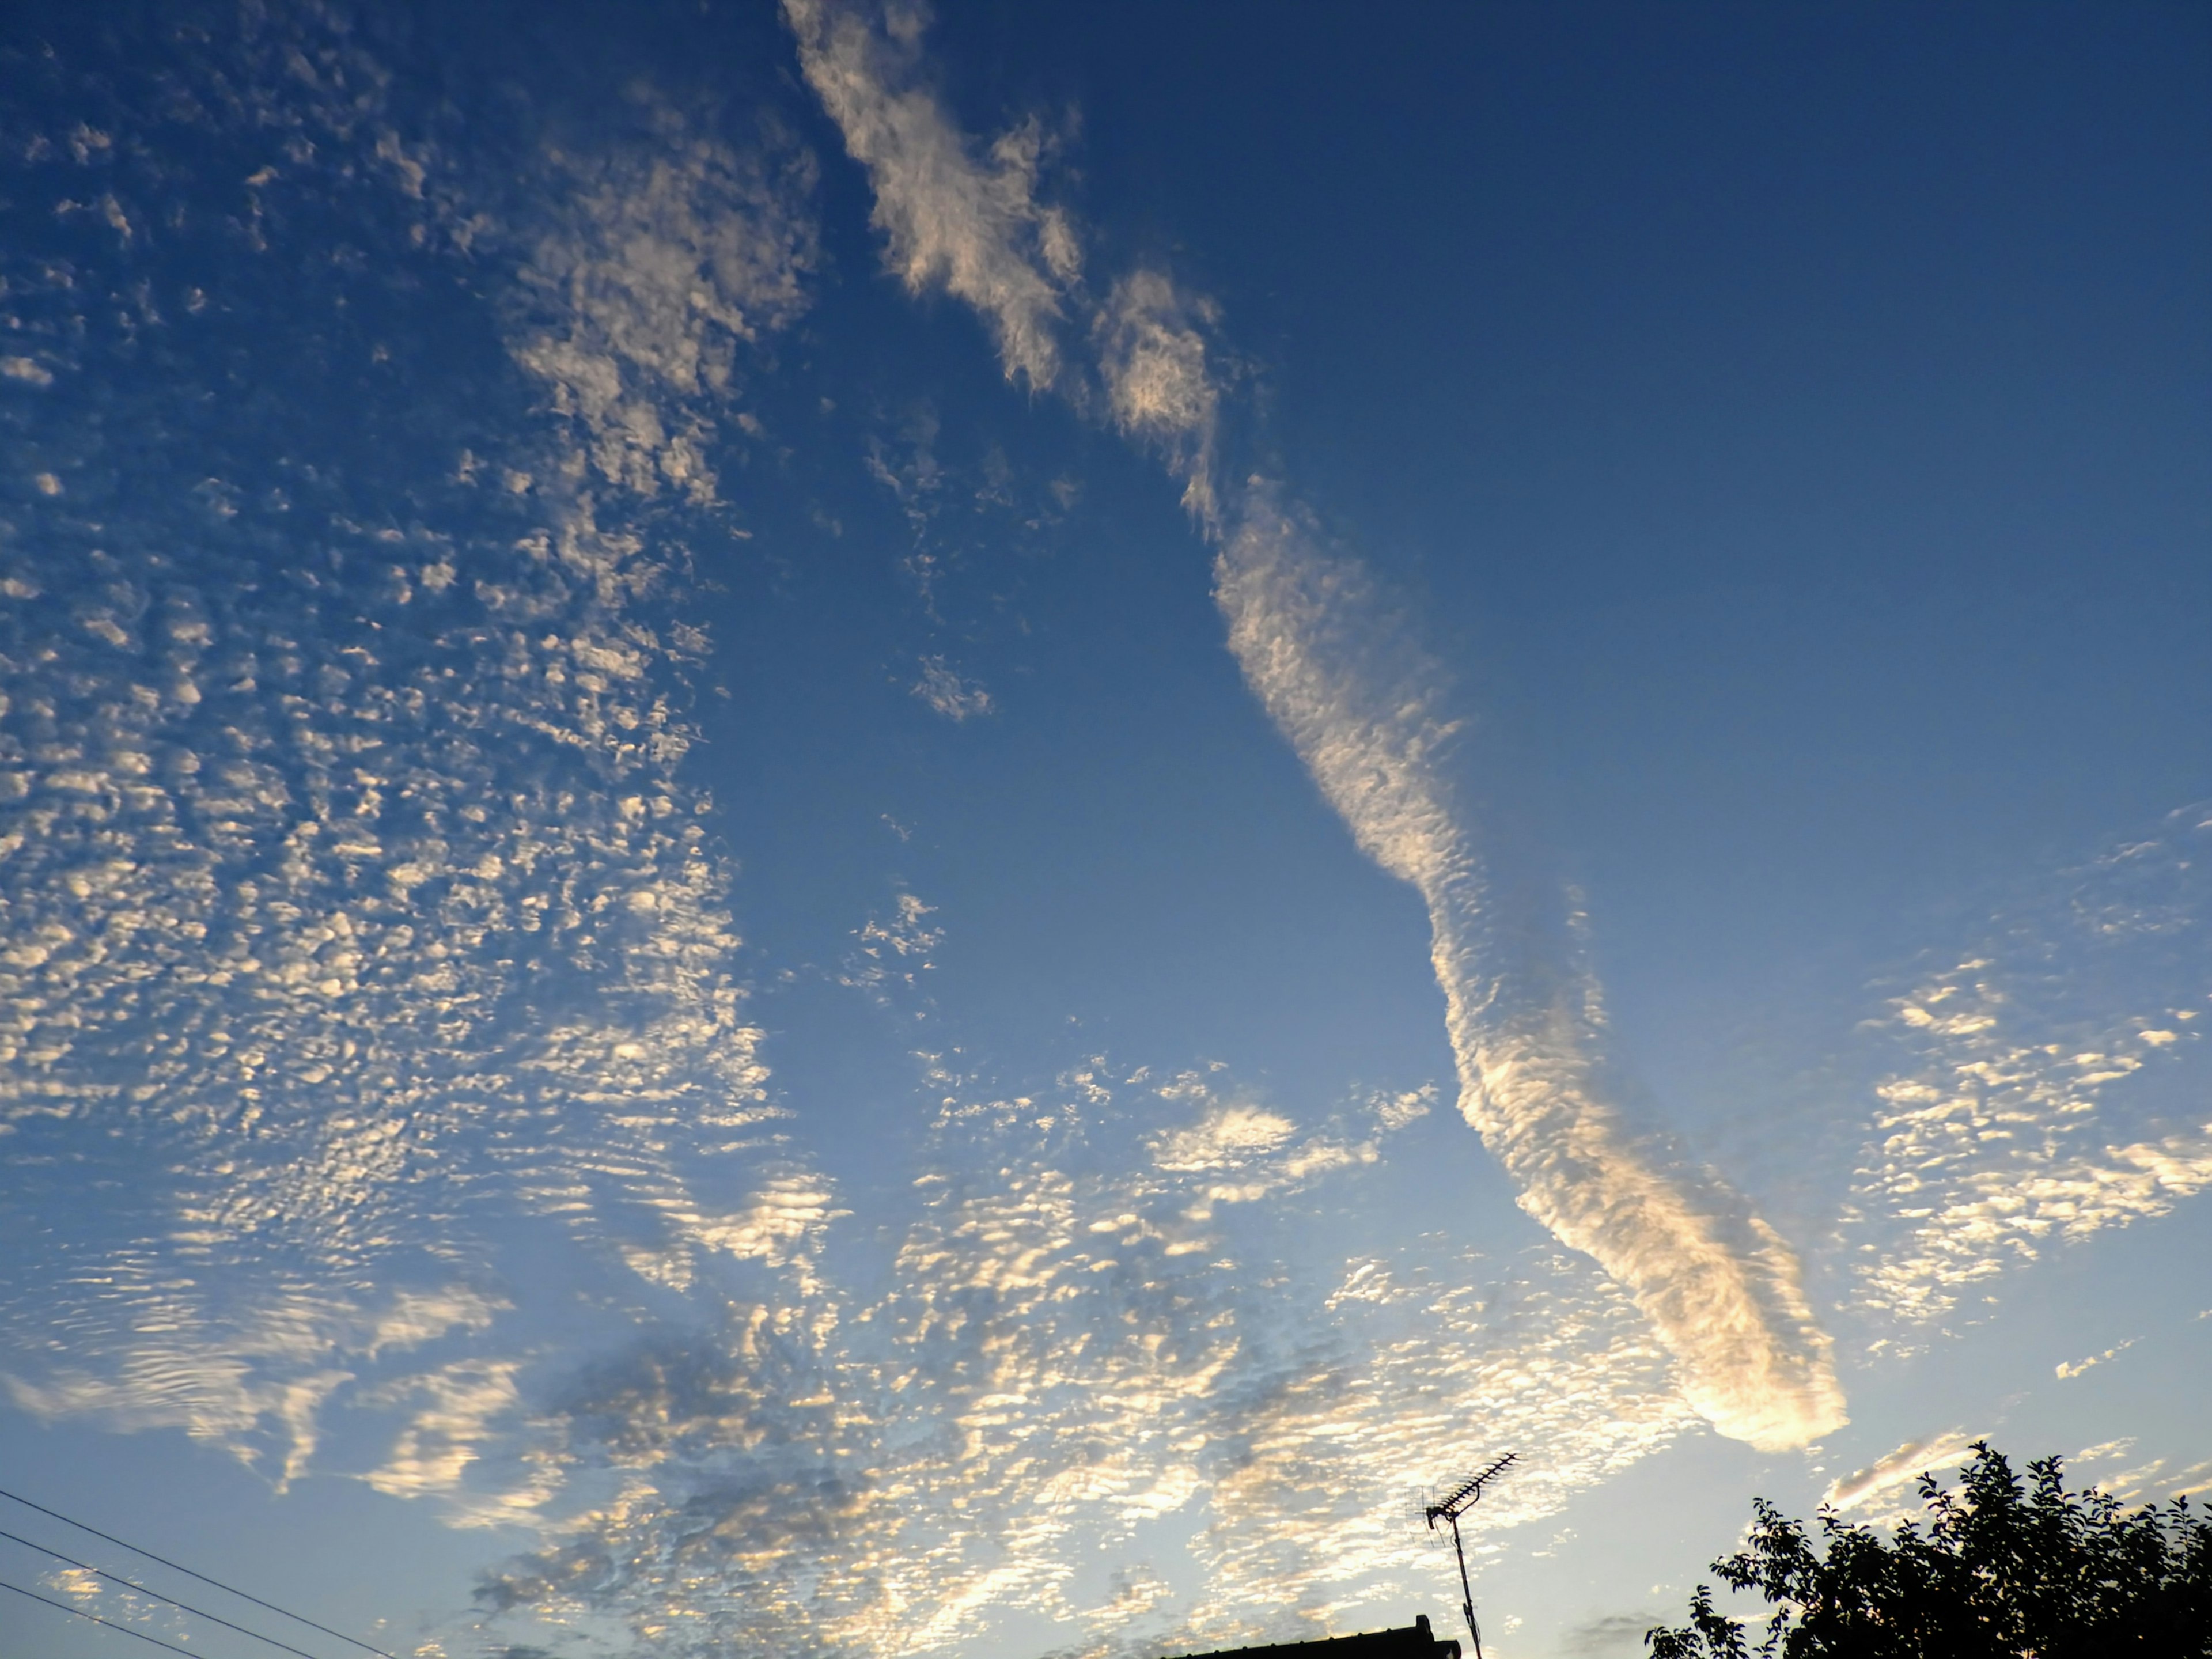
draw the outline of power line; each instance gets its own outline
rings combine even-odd
[[[0,1489],[1,1496],[163,1565],[375,1656],[380,1659],[396,1659],[391,1653],[301,1616],[289,1610],[65,1516],[7,1490]]]
[[[131,1589],[298,1656],[298,1659],[319,1659],[318,1656],[158,1591],[124,1577],[75,1559],[29,1539],[0,1529],[0,1536],[50,1556],[70,1565],[124,1585]]]
[[[0,1579],[0,1587],[48,1606],[138,1638],[191,1659],[204,1659],[204,1656],[131,1627],[108,1620],[96,1614],[38,1594]]]

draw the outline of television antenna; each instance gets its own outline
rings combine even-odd
[[[1449,1523],[1463,1589],[1462,1610],[1474,1642],[1474,1659],[1482,1659],[1480,1638],[1473,1606],[1471,1588],[1460,1530],[1460,1517],[1479,1500],[1486,1485],[1498,1478],[1516,1461],[1516,1454],[1510,1453],[1466,1480],[1439,1500],[1425,1505],[1423,1514],[1428,1528],[1434,1532],[1440,1519]]]

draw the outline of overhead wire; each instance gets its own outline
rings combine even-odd
[[[70,1565],[108,1580],[295,1656],[300,1659],[320,1659],[317,1656],[154,1589],[123,1576],[78,1559],[31,1540],[0,1528],[0,1536],[50,1556]]]
[[[390,1652],[299,1614],[75,1519],[2,1487],[0,1496],[177,1571],[383,1659],[397,1659]]]
[[[205,1659],[192,1650],[152,1636],[125,1625],[107,1620],[90,1612],[36,1593],[1,1579],[0,1587],[64,1612],[134,1637],[192,1659]]]

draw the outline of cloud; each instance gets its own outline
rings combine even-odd
[[[373,1359],[388,1349],[412,1349],[454,1329],[482,1330],[489,1327],[508,1304],[466,1286],[456,1285],[426,1291],[402,1289],[395,1297],[392,1306],[375,1317],[365,1352]]]
[[[886,1008],[894,992],[917,990],[922,976],[934,970],[933,955],[944,937],[943,930],[923,921],[936,909],[910,892],[900,892],[888,915],[873,915],[854,934],[856,947],[845,961],[838,981],[849,988],[864,991]]]
[[[1278,1114],[1246,1103],[1230,1103],[1212,1109],[1196,1125],[1166,1135],[1157,1144],[1153,1160],[1156,1169],[1177,1173],[1218,1170],[1239,1165],[1255,1157],[1276,1151],[1294,1133],[1294,1125]],[[1194,1092],[1204,1086],[1194,1082],[1190,1085]]]
[[[957,722],[994,713],[996,706],[988,690],[978,683],[964,678],[947,665],[942,657],[928,657],[921,659],[921,674],[911,692],[937,713]]]
[[[2055,1376],[2061,1381],[2069,1380],[2083,1374],[2093,1368],[2114,1359],[2121,1352],[2136,1345],[2141,1339],[2131,1338],[2102,1352],[2073,1363],[2061,1362],[2055,1368]]]
[[[520,1361],[477,1358],[455,1362],[385,1392],[383,1401],[415,1395],[420,1402],[383,1463],[363,1477],[368,1485],[386,1495],[413,1499],[429,1498],[462,1498],[448,1505],[448,1519],[462,1526],[502,1525],[528,1520],[552,1486],[541,1470],[538,1480],[491,1498],[463,1498],[464,1482],[487,1443],[510,1430],[522,1404],[515,1380]]]
[[[1387,1131],[1401,1128],[1427,1115],[1434,1109],[1439,1092],[1435,1084],[1427,1084],[1413,1091],[1377,1093],[1370,1098],[1370,1103],[1379,1124]]]
[[[548,1510],[549,1544],[488,1582],[488,1601],[557,1619],[591,1609],[622,1614],[681,1652],[785,1649],[798,1637],[829,1651],[958,1647],[988,1639],[1012,1615],[1079,1621],[1096,1641],[1158,1650],[1341,1625],[1327,1609],[1385,1605],[1443,1565],[1425,1534],[1396,1524],[1392,1498],[1457,1462],[1470,1419],[1525,1451],[1530,1478],[1498,1495],[1492,1524],[1518,1525],[1668,1442],[1693,1422],[1634,1307],[1588,1264],[1548,1249],[1489,1263],[1431,1236],[1310,1276],[1282,1270],[1329,1189],[1360,1165],[1310,1156],[1327,1139],[1206,1078],[1131,1085],[1094,1061],[1039,1096],[1006,1099],[950,1091],[883,1292],[761,1256],[695,1286],[695,1320],[587,1369],[544,1416],[538,1447],[582,1500],[565,1519]],[[1091,1586],[1078,1563],[1140,1558],[1160,1524],[1191,1538],[1201,1575],[1184,1591],[1144,1572]],[[1225,1179],[1250,1184],[1266,1200],[1219,1206],[1210,1194]],[[805,1249],[820,1263],[826,1232],[810,1222]]]
[[[802,1291],[811,1295],[819,1287],[814,1273],[820,1240],[830,1223],[851,1212],[836,1206],[833,1186],[818,1172],[801,1163],[790,1163],[765,1175],[748,1205],[726,1213],[708,1210],[689,1194],[672,1194],[657,1202],[661,1234],[648,1243],[623,1243],[617,1248],[624,1264],[639,1277],[680,1293],[689,1293],[710,1270],[714,1255],[793,1271]]]
[[[980,153],[921,79],[922,11],[901,3],[879,9],[840,4],[835,0],[785,0],[805,77],[843,133],[850,155],[867,170],[875,191],[874,222],[888,238],[888,263],[913,293],[939,288],[969,304],[991,325],[1008,378],[1020,375],[1038,390],[1053,386],[1061,373],[1062,294],[1079,274],[1080,252],[1066,215],[1040,202],[1036,192],[1044,140],[1035,123],[1017,128]]]
[[[1813,1320],[1790,1249],[1713,1176],[1666,1164],[1632,1134],[1610,1096],[1603,1063],[1604,1022],[1592,980],[1519,944],[1468,805],[1452,781],[1455,736],[1442,675],[1396,622],[1367,571],[1353,559],[1324,551],[1310,520],[1255,488],[1216,561],[1217,596],[1248,682],[1370,857],[1424,894],[1433,928],[1432,955],[1461,1074],[1461,1109],[1519,1187],[1521,1206],[1567,1245],[1589,1254],[1626,1288],[1683,1365],[1688,1397],[1722,1431],[1770,1449],[1811,1441],[1844,1419],[1826,1339]]]
[[[222,528],[191,515],[173,528],[204,548],[208,576],[115,556],[100,592],[124,647],[72,624],[90,595],[40,560],[45,597],[15,607],[16,641],[71,662],[72,696],[12,696],[16,744],[76,753],[69,763],[27,768],[0,898],[7,924],[0,960],[0,1105],[31,1212],[61,1218],[71,1265],[16,1288],[9,1313],[21,1330],[70,1328],[70,1368],[112,1368],[99,1388],[71,1383],[66,1396],[123,1421],[126,1401],[253,1456],[265,1425],[307,1445],[299,1389],[329,1378],[331,1360],[262,1334],[298,1305],[283,1279],[388,1284],[416,1295],[375,1346],[402,1345],[434,1316],[472,1223],[495,1191],[569,1228],[597,1232],[639,1199],[682,1188],[684,1163],[702,1139],[737,1140],[766,1114],[753,1030],[726,963],[734,942],[690,793],[673,775],[687,739],[647,672],[662,650],[651,626],[597,599],[595,575],[635,580],[640,566],[575,526],[523,536],[520,548],[331,531],[331,544],[358,552],[356,580],[329,590],[353,622],[323,624]],[[70,1196],[79,1181],[112,1182],[117,1200],[86,1214]],[[67,549],[94,532],[57,514],[40,543]],[[339,1309],[305,1327],[333,1345],[354,1316]],[[29,1341],[16,1370],[29,1378],[61,1359]]]
[[[1185,505],[1212,527],[1217,510],[1213,475],[1221,394],[1202,330],[1218,321],[1212,302],[1184,294],[1164,271],[1140,270],[1118,282],[1093,325],[1110,417],[1122,433],[1160,451],[1170,470],[1186,481]]]
[[[639,93],[651,136],[636,145],[602,153],[554,152],[547,159],[559,205],[521,270],[521,293],[529,319],[512,343],[515,358],[549,387],[556,410],[575,423],[592,466],[605,480],[647,496],[667,485],[702,504],[714,500],[717,482],[706,457],[715,407],[734,392],[736,348],[788,324],[802,312],[818,239],[809,202],[815,179],[812,158],[788,145],[745,153],[692,131],[678,112]]]
[[[34,248],[0,255],[27,342],[70,342],[35,446],[73,487],[20,503],[1,563],[0,1126],[10,1147],[10,1194],[48,1243],[0,1271],[12,1394],[28,1408],[131,1429],[172,1425],[289,1478],[317,1455],[326,1414],[421,1368],[418,1348],[490,1338],[504,1302],[482,1287],[515,1225],[662,1259],[717,1212],[691,1191],[751,1164],[774,1132],[719,863],[680,766],[691,742],[677,684],[700,638],[682,610],[681,555],[627,517],[672,478],[668,448],[605,450],[616,431],[583,404],[547,422],[520,383],[442,360],[344,382],[351,416],[421,439],[332,455],[325,364],[355,352],[345,262],[283,247],[283,225],[345,222],[398,293],[453,292],[463,222],[479,248],[532,248],[538,342],[588,356],[657,409],[703,406],[726,384],[735,343],[793,314],[809,237],[780,173],[670,127],[664,156],[580,160],[497,188],[516,207],[496,226],[469,217],[464,160],[393,133],[388,76],[315,17],[287,15],[244,52],[176,65],[223,97],[161,100],[204,125],[182,143],[125,100],[102,156],[125,210],[210,179],[256,179],[251,258],[215,215],[164,255],[222,275],[221,307],[112,307],[100,295],[168,292],[141,238],[43,277]],[[331,166],[288,169],[280,147],[303,132]],[[406,1467],[418,1484],[450,1454],[423,1439]],[[238,372],[255,379],[250,405],[208,396]],[[599,465],[635,487],[569,490]],[[246,337],[212,325],[216,314],[254,316]],[[163,373],[131,367],[157,337]]]
[[[1434,957],[1461,1073],[1462,1110],[1519,1185],[1522,1206],[1565,1243],[1592,1255],[1627,1289],[1683,1364],[1688,1395],[1721,1431],[1767,1448],[1803,1443],[1844,1420],[1826,1337],[1814,1321],[1791,1251],[1713,1176],[1666,1166],[1635,1142],[1605,1091],[1589,978],[1553,991],[1558,963],[1514,960],[1468,808],[1448,781],[1455,722],[1443,713],[1443,679],[1394,620],[1371,576],[1357,561],[1322,552],[1309,521],[1256,479],[1227,507],[1213,473],[1221,389],[1200,330],[1214,315],[1158,271],[1141,270],[1117,283],[1093,328],[1110,417],[1123,433],[1163,453],[1217,544],[1216,592],[1245,678],[1369,855],[1424,893],[1435,931]],[[936,100],[916,89],[922,14],[896,7],[874,21],[823,0],[786,0],[808,77],[876,185],[877,216],[912,288],[940,284],[994,322],[1008,369],[1046,386],[1059,374],[1057,278],[1033,193],[1033,160],[983,169]]]
[[[2201,1111],[2203,1035],[2212,971],[2204,957],[2212,896],[2212,809],[2197,805],[2168,815],[2152,835],[2126,843],[2003,907],[1973,946],[1894,998],[1869,1034],[1884,1045],[1891,1065],[1876,1084],[1875,1133],[1855,1176],[1856,1230],[1869,1245],[1861,1293],[1866,1304],[1905,1322],[1924,1324],[1947,1314],[1964,1294],[2057,1245],[2158,1215],[2212,1186],[2212,1127]]]
[[[1671,1623],[1677,1615],[1660,1612],[1641,1611],[1607,1614],[1577,1625],[1564,1636],[1562,1651],[1574,1659],[1629,1659],[1645,1651],[1644,1636],[1656,1626]]]
[[[1955,1428],[1904,1443],[1867,1468],[1832,1482],[1823,1495],[1822,1503],[1844,1511],[1880,1504],[1901,1487],[1911,1485],[1922,1474],[1966,1456],[1978,1436]]]
[[[2212,1480],[2212,1461],[2203,1461],[2179,1469],[2168,1471],[2168,1460],[2156,1455],[2126,1468],[2138,1442],[2135,1437],[2125,1437],[2085,1448],[2075,1454],[2069,1463],[2078,1480],[2084,1468],[2105,1462],[2124,1466],[2094,1479],[2094,1487],[2127,1504],[2158,1503],[2185,1496],[2198,1499]]]
[[[0,862],[0,1088],[15,1199],[41,1231],[38,1258],[0,1264],[15,1398],[118,1429],[177,1425],[280,1475],[337,1468],[468,1524],[527,1525],[544,1544],[485,1586],[493,1607],[610,1613],[682,1652],[951,1645],[1042,1613],[1121,1644],[1317,1628],[1437,1565],[1384,1517],[1392,1494],[1454,1462],[1476,1411],[1547,1466],[1496,1512],[1510,1525],[1662,1446],[1692,1422],[1636,1308],[1586,1263],[1549,1250],[1488,1262],[1433,1238],[1310,1267],[1316,1219],[1381,1162],[1366,1110],[1322,1125],[1205,1077],[1150,1087],[1087,1066],[1029,1098],[927,1073],[942,1109],[912,1195],[850,1226],[839,1190],[780,1135],[703,794],[687,776],[680,665],[697,655],[672,512],[705,497],[698,444],[744,368],[743,341],[793,315],[804,237],[757,200],[745,159],[678,131],[666,157],[562,158],[560,210],[478,223],[459,159],[361,118],[353,134],[315,128],[323,172],[264,179],[250,233],[275,258],[223,295],[259,331],[159,324],[173,386],[119,368],[133,344],[107,303],[11,264],[27,352],[63,341],[33,447],[69,489],[19,503],[4,557],[6,860]],[[450,292],[463,237],[528,290],[501,318],[527,379],[433,363],[359,410],[368,424],[433,434],[435,453],[323,455],[318,422],[266,422],[331,392],[286,374],[334,358],[332,263],[290,258],[286,224],[332,222],[331,179],[362,191],[337,204],[402,292]],[[1074,240],[1035,202],[1035,135],[984,156],[950,152],[998,217],[888,220],[916,270],[991,299],[1014,371],[1043,385]],[[941,937],[926,903],[903,894],[854,940],[851,982],[913,1001]],[[1176,341],[1130,324],[1116,418],[1174,455]],[[503,1264],[551,1258],[570,1288],[545,1348],[523,1346],[497,1285]],[[1201,1583],[1087,1581],[1102,1540],[1130,1559],[1196,1538]],[[981,224],[1012,232],[1042,289],[990,286],[991,258],[927,251]],[[260,410],[204,397],[252,346]],[[1204,321],[1132,288],[1124,311],[1170,331]],[[99,292],[127,293],[143,237],[113,248]],[[241,146],[283,112],[255,103]],[[124,217],[157,224],[118,181]]]
[[[290,1285],[226,1288],[213,1297],[140,1254],[119,1253],[100,1265],[107,1279],[100,1298],[67,1309],[88,1338],[64,1352],[27,1333],[16,1367],[0,1373],[16,1407],[43,1419],[84,1419],[118,1433],[172,1427],[232,1450],[246,1462],[272,1468],[279,1489],[307,1471],[319,1447],[323,1409],[380,1359],[406,1353],[456,1329],[483,1330],[503,1306],[463,1286],[400,1293],[380,1310],[343,1291]],[[106,1325],[119,1312],[137,1322],[129,1336],[119,1338]]]
[[[1297,1127],[1280,1115],[1244,1099],[1219,1099],[1202,1077],[1192,1073],[1160,1089],[1163,1100],[1203,1102],[1206,1114],[1194,1125],[1153,1138],[1149,1148],[1152,1168],[1171,1176],[1206,1176],[1185,1218],[1200,1223],[1212,1219],[1215,1205],[1250,1203],[1305,1187],[1324,1174],[1380,1161],[1374,1141],[1347,1144],[1328,1135],[1311,1135],[1293,1142]]]
[[[2212,1492],[2212,1460],[2205,1460],[2192,1465],[2160,1480],[2159,1487],[2170,1497],[2187,1496],[2201,1506],[2208,1492]],[[2120,1492],[2124,1498],[2130,1495],[2126,1492]]]

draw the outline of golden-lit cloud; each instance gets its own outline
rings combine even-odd
[[[1528,954],[1504,907],[1470,808],[1454,782],[1455,729],[1441,673],[1395,620],[1363,566],[1324,549],[1310,523],[1257,491],[1217,561],[1218,596],[1248,680],[1369,856],[1424,894],[1433,930],[1432,956],[1460,1070],[1462,1111],[1517,1183],[1522,1206],[1568,1246],[1589,1254],[1626,1288],[1682,1365],[1686,1395],[1722,1431],[1769,1449],[1806,1443],[1844,1420],[1827,1340],[1813,1318],[1790,1249],[1715,1176],[1663,1162],[1633,1133],[1607,1091],[1603,1012],[1588,970]]]
[[[1041,200],[1036,191],[1043,137],[1034,124],[1017,127],[986,148],[971,142],[926,83],[918,48],[921,15],[902,7],[880,14],[819,0],[785,0],[805,77],[843,133],[849,154],[868,171],[875,192],[874,220],[887,239],[890,265],[914,292],[941,289],[973,307],[992,329],[1008,374],[1040,389],[1051,388],[1061,373],[1062,293],[1079,275],[1080,252],[1066,216]]]
[[[795,315],[811,243],[799,163],[739,155],[659,120],[665,153],[546,161],[538,225],[465,211],[449,157],[389,126],[375,64],[308,19],[250,43],[283,70],[204,136],[275,211],[365,182],[348,210],[424,265],[514,247],[519,300],[501,315],[516,361],[562,386],[550,423],[514,404],[507,448],[490,456],[456,442],[397,485],[278,445],[258,478],[207,472],[223,441],[110,453],[101,422],[49,422],[43,441],[80,487],[39,497],[9,544],[0,758],[13,804],[0,888],[0,1127],[26,1174],[17,1196],[41,1212],[88,1181],[114,1195],[73,1224],[64,1261],[12,1292],[9,1387],[24,1407],[131,1428],[177,1425],[290,1477],[313,1457],[331,1402],[409,1369],[414,1352],[494,1323],[481,1230],[508,1207],[597,1240],[644,1226],[664,1252],[714,1226],[686,1184],[702,1160],[763,1145],[769,1108],[717,864],[679,765],[692,739],[677,704],[677,669],[703,641],[674,606],[678,562],[628,518],[684,465],[666,434],[702,428],[730,386],[734,348]],[[179,375],[228,374],[214,312],[273,310],[288,278],[251,256],[224,267],[237,291],[167,296],[118,320],[66,270],[9,275],[27,334],[70,344],[67,373],[103,375],[155,330]],[[141,155],[148,173],[105,174],[126,219],[176,178],[169,145],[109,138],[78,167]],[[161,424],[173,386],[124,378],[106,422]],[[363,161],[329,175],[276,165],[302,129]],[[422,1437],[389,1479],[427,1491],[466,1438],[449,1431],[434,1455]],[[154,295],[125,238],[114,283]],[[592,404],[568,372],[620,383],[616,403]],[[629,493],[578,490],[594,468]],[[450,1367],[421,1384],[453,1395]]]
[[[1144,270],[1117,284],[1096,326],[1109,416],[1124,433],[1160,452],[1186,484],[1185,500],[1218,544],[1216,592],[1247,680],[1369,856],[1424,894],[1435,933],[1433,957],[1461,1071],[1462,1110],[1519,1185],[1523,1207],[1571,1247],[1589,1253],[1626,1288],[1682,1364],[1686,1394],[1721,1431],[1770,1449],[1805,1443],[1844,1420],[1827,1341],[1803,1296],[1794,1253],[1715,1176],[1668,1165],[1641,1146],[1606,1092],[1593,984],[1544,991],[1563,963],[1519,959],[1502,925],[1478,826],[1452,780],[1455,726],[1443,680],[1358,561],[1325,550],[1308,520],[1257,479],[1227,501],[1213,471],[1221,387],[1200,327],[1215,322],[1211,307],[1182,294],[1164,273]],[[918,14],[787,0],[810,80],[875,184],[878,215],[912,287],[942,287],[994,319],[1007,369],[1048,386],[1057,373],[1055,273],[1042,264],[1031,172],[981,172],[941,105],[913,86],[921,27]],[[916,257],[921,224],[961,256]]]
[[[976,309],[1009,379],[1055,391],[1158,459],[1184,490],[1238,669],[1360,851],[1425,902],[1462,1114],[1516,1188],[1489,1251],[1395,1206],[1444,1089],[1367,1079],[1320,1110],[1270,1092],[1264,1073],[1091,1057],[1050,1080],[990,1079],[932,995],[960,908],[894,884],[874,914],[857,902],[815,984],[915,1043],[908,1134],[860,1182],[834,1176],[853,1121],[885,1104],[779,1093],[684,700],[705,653],[685,533],[737,512],[752,393],[815,301],[814,164],[788,137],[630,99],[636,130],[595,151],[543,146],[475,196],[466,159],[386,98],[390,79],[342,29],[251,14],[235,109],[198,115],[220,149],[233,290],[158,295],[143,259],[175,171],[125,126],[45,136],[106,264],[8,264],[7,395],[36,401],[0,546],[0,1137],[40,1250],[0,1280],[9,1398],[42,1419],[187,1432],[283,1482],[339,1473],[465,1528],[518,1528],[535,1543],[484,1581],[493,1613],[617,1624],[674,1653],[963,1650],[1042,1619],[1083,1654],[1129,1656],[1383,1623],[1452,1577],[1403,1500],[1493,1446],[1524,1465],[1486,1504],[1477,1553],[1707,1425],[1765,1448],[1802,1445],[1843,1421],[1843,1397],[1793,1249],[1748,1200],[1632,1115],[1577,902],[1503,871],[1468,703],[1373,567],[1328,539],[1287,488],[1227,471],[1239,378],[1217,308],[1154,265],[1086,288],[1078,226],[1048,201],[1042,128],[973,140],[932,88],[917,12],[787,0],[800,69],[867,174],[893,272]],[[2168,1208],[2212,1182],[2211,1130],[2136,1100],[2196,1052],[2202,1006],[2134,993],[2185,983],[2203,915],[2201,811],[2083,874],[2051,916],[1919,976],[1883,1015],[1891,1052],[1837,1270],[1880,1338],[1930,1321],[2017,1260]],[[464,419],[423,412],[435,463],[323,451],[288,428],[265,467],[218,432],[234,341],[199,315],[276,317],[304,264],[266,258],[307,209],[362,228],[394,284],[489,289]],[[858,460],[921,536],[953,493],[928,405]],[[1000,708],[955,648],[890,652],[893,706],[970,721]],[[1914,1440],[1829,1489],[1862,1511],[1962,1449],[1955,1431]],[[2061,972],[2102,951],[2150,966],[2094,997]],[[125,368],[153,339],[182,390]],[[318,320],[315,350],[388,350]]]
[[[1326,1627],[1407,1593],[1443,1567],[1425,1532],[1403,1524],[1401,1495],[1463,1459],[1468,1423],[1525,1449],[1533,1475],[1498,1500],[1494,1525],[1532,1519],[1669,1442],[1695,1422],[1644,1320],[1601,1273],[1550,1249],[1491,1262],[1434,1234],[1317,1273],[1290,1269],[1313,1206],[1374,1159],[1315,1155],[1337,1144],[1205,1077],[1126,1080],[1096,1061],[1038,1097],[949,1097],[917,1187],[921,1206],[897,1243],[892,1289],[865,1298],[826,1273],[832,1227],[797,1234],[781,1260],[700,1282],[693,1320],[592,1370],[547,1424],[541,1461],[588,1492],[604,1467],[623,1470],[618,1497],[547,1510],[548,1547],[493,1581],[495,1602],[554,1617],[598,1609],[654,1623],[685,1650],[776,1644],[800,1627],[823,1647],[924,1651],[983,1639],[1013,1610],[1076,1623],[1113,1651]],[[1089,1585],[1081,1565],[1103,1550],[1146,1577]],[[1224,1184],[1254,1201],[1220,1203]]]
[[[2211,994],[2201,960],[2212,836],[2212,810],[2197,806],[2172,813],[2152,836],[2133,840],[2008,906],[1972,952],[1923,975],[1889,1004],[1875,1030],[1899,1060],[1876,1084],[1879,1108],[1855,1187],[1869,1260],[1861,1270],[1865,1300],[1911,1325],[1933,1322],[2014,1266],[2107,1229],[2159,1216],[2212,1185],[2212,1127],[2199,1101],[2173,1098],[2164,1082],[2200,1053]]]

